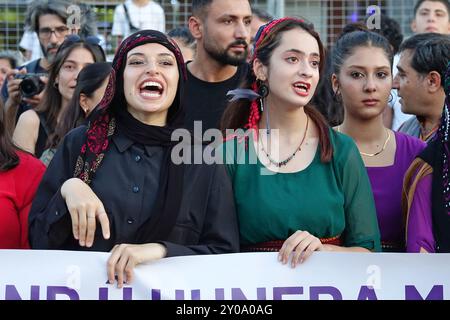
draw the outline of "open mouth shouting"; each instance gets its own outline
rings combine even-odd
[[[298,81],[293,84],[293,87],[296,94],[303,97],[307,97],[309,94],[311,86],[311,84],[302,81]]]
[[[163,95],[164,91],[164,86],[162,82],[158,80],[154,79],[147,79],[143,81],[139,87],[140,95],[145,99],[158,99]]]

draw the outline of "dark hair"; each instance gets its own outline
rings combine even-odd
[[[6,171],[11,169],[15,167],[19,164],[19,158],[16,152],[16,148],[13,143],[10,134],[8,129],[7,131],[6,125],[4,121],[5,117],[4,111],[4,107],[1,98],[0,101],[0,172]]]
[[[57,124],[53,135],[49,139],[47,147],[52,148],[56,148],[59,144],[64,136],[72,129],[77,127],[85,122],[86,116],[82,110],[79,97],[82,93],[91,98],[95,91],[100,88],[100,87],[110,74],[112,69],[111,63],[107,62],[95,62],[95,63],[88,65],[80,71],[77,78],[77,82],[73,96],[67,108],[67,112],[60,120]]]
[[[352,32],[359,31],[368,31],[368,29],[366,25],[360,22],[353,22],[355,23],[350,23],[344,26],[338,38],[338,39],[342,37],[344,35]]]
[[[44,114],[47,126],[52,133],[55,129],[57,120],[61,107],[62,97],[58,89],[54,84],[57,77],[62,66],[72,51],[77,48],[85,48],[91,53],[95,62],[101,62],[105,61],[105,55],[102,48],[98,45],[92,44],[84,40],[73,42],[68,39],[66,39],[59,48],[57,52],[54,60],[49,69],[48,80],[46,87],[45,86],[43,97],[40,104],[36,109],[36,112]]]
[[[376,33],[380,34],[386,38],[389,42],[393,49],[394,56],[398,51],[401,44],[403,40],[403,33],[402,35],[400,24],[395,20],[386,15],[381,14],[380,19],[380,23],[381,29],[376,29],[370,30]],[[368,17],[366,20],[367,21]]]
[[[195,39],[192,35],[188,27],[178,27],[171,30],[167,33],[168,36],[172,38],[177,38],[182,40],[185,45],[190,47],[194,49],[195,47]]]
[[[447,0],[418,0],[414,7],[414,17],[415,17],[417,13],[420,6],[426,1],[439,2],[445,5],[445,6],[447,10],[447,14],[449,15],[449,20],[450,18],[450,2]]]
[[[251,10],[253,15],[257,16],[258,18],[264,22],[268,22],[274,19],[274,18],[271,14],[266,11],[254,6],[251,6]]]
[[[375,47],[383,49],[392,69],[393,59],[393,52],[387,39],[383,36],[377,33],[368,30],[365,24],[359,23],[352,23],[345,26],[334,47],[330,51],[329,59],[327,59],[327,64],[325,69],[324,76],[320,79],[316,93],[313,99],[313,103],[316,107],[332,126],[340,125],[344,118],[344,109],[341,101],[337,100],[332,88],[331,78],[333,73],[338,75],[343,64],[346,59],[353,54],[354,50],[359,47]]]
[[[58,15],[65,25],[69,16],[68,7],[76,5],[80,10],[80,30],[79,34],[84,36],[97,34],[96,17],[95,13],[89,5],[66,0],[33,0],[28,6],[26,14],[25,23],[31,31],[39,32],[39,17],[47,14]]]
[[[25,23],[30,29],[32,31],[39,32],[39,20],[40,16],[48,14],[55,15],[59,16],[64,23],[66,23],[68,16],[67,8],[71,5],[69,1],[63,0],[36,0],[31,2],[28,6],[26,14]]]
[[[283,33],[296,28],[300,28],[308,33],[315,38],[318,44],[320,56],[319,72],[322,71],[325,58],[324,48],[319,35],[314,29],[312,25],[297,19],[292,19],[288,18],[279,22],[273,26],[260,43],[257,39],[256,46],[256,56],[264,65],[268,66],[269,62],[274,50],[278,47],[281,41]],[[241,99],[229,104],[224,113],[221,120],[221,128],[225,135],[227,129],[237,129],[244,128],[250,114],[250,102],[245,99]],[[324,118],[317,110],[310,106],[305,106],[305,112],[318,127],[319,131],[319,140],[321,151],[321,160],[324,162],[330,162],[333,152],[329,136],[329,128]],[[248,74],[247,78],[241,87],[251,89],[254,83],[258,84],[253,70],[251,69]]]
[[[8,60],[11,67],[11,69],[15,69],[20,65],[22,64],[21,53],[18,51],[14,52],[16,51],[4,50],[6,51],[0,51],[0,59],[3,59]]]
[[[167,35],[171,37],[180,38],[184,40],[186,44],[191,44],[195,42],[195,38],[192,35],[190,31],[187,27],[178,27],[169,31]]]
[[[339,65],[335,66],[336,60],[334,57],[336,54],[334,48],[331,48],[327,57],[323,74],[320,80],[314,96],[312,100],[312,103],[327,120],[331,126],[336,126],[342,124],[344,117],[344,109],[341,101],[338,101],[332,87],[331,79],[333,73],[337,73],[343,62],[348,56],[352,54],[352,48],[359,46],[365,46],[369,44],[368,37],[367,39],[359,38],[350,45],[348,44],[349,39],[347,36],[354,33],[370,33],[365,24],[358,22],[356,23],[348,23],[343,29],[337,40],[338,41],[345,37],[344,42],[340,41],[340,47],[337,49],[341,51],[342,60]],[[382,47],[384,48],[390,46],[388,44]],[[344,46],[346,50],[342,50]],[[392,57],[391,59],[391,67],[392,65]]]
[[[205,17],[207,9],[211,4],[214,1],[212,0],[193,0],[192,3],[192,14],[202,19]]]
[[[384,52],[390,63],[391,68],[392,70],[393,56],[393,52],[387,39],[379,34],[374,32],[368,31],[353,31],[353,32],[342,34],[337,41],[332,51],[332,59],[333,71],[337,76],[340,72],[340,70],[345,60],[354,53],[355,49],[359,47],[370,47],[381,48]]]
[[[341,102],[337,100],[334,94],[332,87],[331,78],[333,73],[332,56],[332,48],[326,55],[326,59],[323,72],[321,76],[315,93],[312,99],[311,103],[325,118],[330,126],[335,126],[339,125],[343,122],[344,116],[344,109]]]
[[[448,62],[450,59],[450,36],[436,33],[424,33],[422,34],[418,34],[411,37],[404,41],[400,47],[400,52],[407,50],[411,50],[412,52],[411,67],[417,72],[422,75],[426,75],[433,71],[435,71],[439,73],[441,77],[441,86],[444,86],[444,81]]]

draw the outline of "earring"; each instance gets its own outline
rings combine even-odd
[[[265,83],[261,83],[258,90],[258,94],[262,97],[260,98],[263,98],[267,97],[269,91],[268,87]]]
[[[394,99],[394,97],[392,93],[390,93],[388,103],[392,103]]]
[[[58,89],[58,84],[59,83],[55,82],[54,81],[53,86],[55,89]]]
[[[266,131],[267,135],[270,135],[270,126],[269,111],[269,107],[267,107],[266,114]]]
[[[444,132],[444,141],[447,142],[448,140],[449,133],[450,121],[449,111],[447,106],[445,106],[444,109],[444,127],[445,125]]]
[[[334,92],[333,96],[333,100],[335,100],[335,101],[340,103],[341,101],[342,103],[342,97],[340,91],[339,93],[339,88]]]
[[[267,85],[263,82],[262,81],[264,80],[260,80],[261,83],[260,84],[258,89],[258,93],[260,96],[260,102],[261,112],[265,111],[264,110],[264,100],[267,96],[269,92],[269,89]],[[269,110],[267,106],[266,115],[266,131],[269,136],[270,133],[270,127],[269,114]]]

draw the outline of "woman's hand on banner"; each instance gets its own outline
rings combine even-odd
[[[148,243],[144,244],[124,244],[116,245],[111,251],[111,255],[107,263],[107,271],[109,283],[113,285],[116,274],[117,277],[118,288],[122,288],[124,283],[128,284],[132,282],[134,275],[133,270],[135,266],[141,263],[157,260],[165,257],[167,253],[166,247],[164,245],[157,243]]]
[[[278,259],[280,261],[284,264],[288,263],[290,255],[292,254],[291,265],[292,268],[295,268],[299,263],[303,263],[314,251],[320,251],[324,249],[323,245],[320,240],[320,239],[312,235],[306,231],[302,231],[298,230],[285,241],[282,246],[279,252]]]

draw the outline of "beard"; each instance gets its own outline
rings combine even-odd
[[[208,41],[209,39],[204,42],[204,48],[207,53],[215,60],[224,65],[230,65],[237,66],[241,64],[246,61],[248,54],[248,45],[246,41],[241,39],[233,42],[229,45],[226,48],[222,49],[217,46],[215,42]],[[245,45],[245,50],[241,53],[237,54],[230,52],[232,47],[238,45]]]
[[[59,45],[55,44],[50,44],[46,47],[44,47],[41,43],[41,49],[46,60],[50,63],[52,63],[56,55],[56,51],[55,53],[50,53],[49,50],[52,49],[58,49]]]

